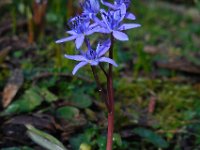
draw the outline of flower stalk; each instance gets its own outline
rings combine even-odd
[[[112,65],[109,65],[109,73],[107,79],[107,89],[109,101],[108,119],[108,123],[107,138],[107,148],[105,149],[109,150],[112,150],[113,137],[114,125],[114,95],[113,84]],[[109,53],[109,58],[111,59],[113,58],[113,54],[114,38],[112,34],[111,37],[111,47]]]
[[[124,23],[123,21],[126,19],[131,21],[136,19],[133,13],[127,12],[127,10],[131,2],[130,0],[114,0],[114,4],[104,0],[101,0],[101,4],[109,8],[107,9],[102,9],[99,0],[84,0],[81,4],[83,10],[82,14],[70,19],[68,25],[72,29],[66,32],[69,36],[56,41],[56,43],[61,43],[70,41],[74,41],[77,49],[78,54],[72,55],[65,54],[65,58],[80,62],[73,68],[72,74],[75,75],[79,69],[87,65],[90,65],[101,97],[105,102],[107,108],[108,114],[107,142],[106,150],[112,150],[113,137],[114,125],[114,101],[113,78],[113,66],[118,67],[117,63],[113,59],[113,54],[114,40],[125,41],[129,41],[128,35],[123,31],[135,28],[140,27],[140,24],[132,23]],[[88,37],[96,33],[105,34],[110,35],[110,37],[101,41],[99,40],[95,50]],[[107,80],[107,87],[105,91],[100,81],[96,69],[98,65],[103,72]],[[108,70],[105,70],[101,63],[108,63],[109,67]],[[84,43],[87,48],[86,50],[80,49]],[[108,51],[110,56],[105,55]]]

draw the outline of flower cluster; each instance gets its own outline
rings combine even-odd
[[[82,67],[88,64],[95,66],[102,62],[106,62],[112,64],[113,66],[117,66],[116,62],[110,58],[104,56],[109,49],[112,43],[110,39],[105,40],[104,42],[98,43],[96,50],[92,49],[88,36],[95,33],[110,34],[116,39],[122,41],[128,41],[128,36],[123,31],[133,28],[140,27],[140,24],[132,23],[123,23],[124,19],[131,20],[135,20],[135,15],[127,11],[130,4],[130,0],[114,0],[114,4],[104,0],[101,0],[101,4],[107,7],[107,10],[100,8],[100,0],[84,0],[81,4],[83,10],[82,14],[70,19],[68,25],[72,29],[66,32],[71,36],[69,36],[56,41],[56,43],[60,43],[69,41],[74,40],[77,49],[80,54],[78,55],[65,55],[65,58],[72,59],[72,60],[81,61],[75,67],[72,73],[74,74]],[[81,50],[81,47],[85,41],[87,47],[86,51]]]

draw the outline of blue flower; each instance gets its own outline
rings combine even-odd
[[[127,10],[131,2],[129,1],[131,0],[115,0],[114,4],[112,4],[108,2],[104,1],[106,0],[101,0],[102,4],[103,4],[108,7],[112,9],[112,10],[116,10],[120,8],[121,6],[121,5],[125,4],[126,6],[126,8]],[[134,14],[129,12],[126,12],[125,17],[127,19],[131,20],[135,20],[136,18]]]
[[[71,19],[70,18],[69,25],[72,30],[66,32],[71,35],[70,36],[56,41],[56,43],[60,43],[69,41],[74,40],[75,40],[75,44],[77,49],[79,49],[82,45],[84,41],[86,35],[90,35],[94,33],[97,29],[99,27],[95,24],[91,24],[90,26],[90,18],[89,20],[88,16],[82,15],[78,16],[77,16]]]
[[[83,8],[83,14],[86,14],[90,16],[90,18],[94,15],[95,15],[99,12],[100,8],[99,0],[83,0],[85,1],[81,4]]]
[[[114,37],[115,38],[121,41],[126,41],[128,40],[128,36],[124,33],[121,31],[133,28],[140,27],[140,24],[130,23],[126,23],[122,24],[121,22],[122,22],[125,16],[126,12],[126,6],[124,3],[117,9],[119,10],[111,11],[106,12],[105,10],[101,10],[102,17],[104,24],[101,28],[99,28],[98,32],[103,33],[112,33]]]
[[[88,50],[84,53],[83,53],[80,55],[65,55],[65,59],[66,58],[73,60],[79,61],[81,62],[77,64],[74,68],[72,73],[73,75],[82,67],[88,64],[90,64],[92,66],[96,66],[101,62],[106,62],[112,64],[112,65],[117,67],[117,65],[115,61],[107,57],[102,56],[109,50],[111,43],[111,42],[112,41],[108,40],[102,43],[98,43],[96,50],[96,51],[91,48],[89,43],[88,48]]]

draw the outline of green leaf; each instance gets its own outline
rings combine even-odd
[[[120,147],[121,145],[122,147],[122,140],[120,135],[115,133],[113,135],[113,144]]]
[[[40,88],[40,93],[44,98],[44,100],[50,103],[58,100],[58,97],[52,93],[47,89],[46,88],[42,88],[41,90]]]
[[[142,128],[137,128],[133,130],[135,134],[139,135],[140,136],[153,144],[158,147],[162,148],[166,148],[168,147],[168,143],[160,136],[152,131],[148,129]]]
[[[92,102],[91,98],[89,96],[82,93],[78,93],[78,94],[73,95],[71,100],[69,101],[71,102],[75,105],[80,108],[84,108],[82,109],[87,108],[90,106],[91,106]]]
[[[32,111],[42,103],[42,98],[39,94],[35,88],[30,88],[32,89],[27,90],[23,96],[19,99],[15,101],[6,108],[1,114],[2,115],[11,115],[17,113],[27,112],[31,112]]]
[[[56,113],[58,117],[63,118],[69,120],[70,120],[79,115],[79,110],[77,108],[69,106],[63,106],[65,107],[61,107],[57,109]]]
[[[49,150],[66,150],[66,149],[62,143],[54,137],[51,135],[37,129],[30,125],[26,125],[27,129],[28,129],[27,133],[30,138],[36,143],[41,146]]]

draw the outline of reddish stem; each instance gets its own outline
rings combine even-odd
[[[113,82],[112,70],[112,66],[113,65],[109,64],[109,70],[107,79],[107,83],[108,99],[109,108],[108,113],[108,128],[107,133],[108,131],[107,136],[107,146],[106,150],[112,150],[113,137],[114,125],[114,99]],[[109,58],[113,59],[113,45],[114,39],[112,35],[111,36],[111,47],[109,53]]]

